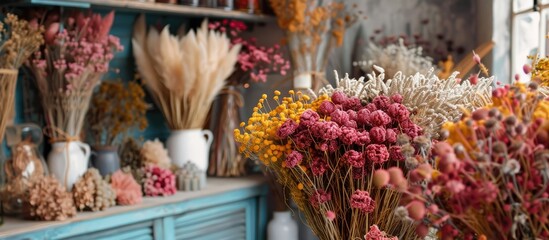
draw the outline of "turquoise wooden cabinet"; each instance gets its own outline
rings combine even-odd
[[[249,240],[264,239],[266,222],[266,195],[268,190],[264,180],[258,176],[242,178],[209,178],[206,189],[196,192],[179,192],[173,196],[167,197],[145,198],[142,204],[131,206],[118,206],[102,212],[87,212],[79,213],[75,218],[60,222],[31,221],[27,220],[8,218],[4,225],[0,227],[0,239],[68,239],[137,240],[174,240],[235,240],[244,239]]]

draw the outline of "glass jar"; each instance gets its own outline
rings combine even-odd
[[[22,213],[27,188],[35,181],[42,178],[48,174],[48,169],[44,159],[39,152],[38,147],[42,140],[42,132],[40,127],[32,124],[20,124],[22,125],[8,126],[6,129],[6,143],[11,149],[11,157],[4,162],[3,170],[3,174],[5,178],[5,183],[0,190],[1,194],[0,200],[2,203],[3,210],[6,215],[18,215]]]

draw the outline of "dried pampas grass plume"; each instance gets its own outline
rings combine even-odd
[[[439,79],[432,70],[425,74],[418,73],[407,76],[398,71],[392,79],[385,79],[384,69],[378,66],[374,66],[379,75],[374,72],[368,75],[368,81],[365,81],[363,76],[359,79],[350,79],[347,74],[344,78],[339,79],[336,71],[336,86],[329,85],[320,90],[319,93],[331,95],[333,92],[340,91],[344,92],[350,96],[355,96],[368,101],[379,95],[391,96],[395,94],[400,94],[403,98],[402,102],[412,113],[411,120],[423,128],[425,132],[436,138],[441,127],[445,122],[458,120],[465,111],[470,111],[487,105],[491,103],[491,98],[493,77],[487,78],[479,78],[477,84],[472,84],[468,80],[462,81],[456,78],[458,73],[456,72],[446,79]]]
[[[234,70],[241,45],[231,46],[230,41],[225,34],[208,29],[208,24],[205,20],[199,29],[190,31],[184,36],[174,36],[169,33],[169,26],[166,26],[160,33],[152,26],[147,34],[145,20],[142,14],[134,25],[133,46],[133,51],[138,69],[143,81],[150,91],[156,103],[161,109],[168,123],[169,127],[173,130],[202,128],[213,100],[225,84],[226,80]]]

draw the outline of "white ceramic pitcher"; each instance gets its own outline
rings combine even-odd
[[[188,162],[194,163],[200,170],[205,171],[207,170],[210,147],[213,140],[213,135],[210,130],[194,129],[189,129],[187,130],[173,130],[167,140],[166,146],[167,146],[168,153],[173,163],[180,167],[181,167]]]
[[[78,141],[73,141],[69,142],[57,142],[52,145],[52,149],[48,155],[48,164],[51,175],[52,174],[70,191],[75,182],[85,173],[88,167],[89,158],[91,153],[89,145]]]
[[[293,85],[294,89],[311,89],[312,87],[312,74],[308,73],[304,73],[297,75],[293,80]]]

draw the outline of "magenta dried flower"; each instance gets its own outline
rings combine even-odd
[[[300,119],[300,124],[302,124],[305,126],[310,127],[321,118],[320,117],[314,110],[308,109],[301,114]]]
[[[346,111],[349,117],[349,120],[352,121],[357,121],[357,117],[358,117],[357,111],[353,110],[348,110]]]
[[[366,109],[370,111],[371,112],[378,110],[378,109],[374,103],[369,103],[366,105]]]
[[[338,110],[336,110],[330,114],[331,120],[332,121],[342,126],[350,120],[349,117],[348,113],[345,111],[337,109]]]
[[[303,158],[303,155],[299,152],[294,150],[289,154],[288,154],[285,161],[287,169],[288,168],[292,168],[300,164]]]
[[[338,138],[341,134],[341,130],[337,123],[333,122],[329,121],[331,122],[316,122],[313,127],[314,127],[315,135],[324,140],[333,140]]]
[[[384,232],[380,230],[378,226],[374,224],[375,225],[370,226],[370,228],[369,230],[364,237],[364,240],[398,240],[398,238],[396,237],[387,237],[387,234]]]
[[[402,153],[402,147],[400,146],[391,146],[389,149],[389,151],[390,159],[396,161],[404,161],[405,159],[404,155]]]
[[[375,143],[384,143],[386,139],[386,129],[382,127],[374,127],[370,129],[369,134],[371,140]]]
[[[323,174],[329,168],[328,164],[325,159],[324,159],[320,157],[314,157],[311,163],[311,170],[314,176],[319,176]]]
[[[176,190],[175,175],[168,169],[161,168],[157,166],[153,165],[147,165],[145,168],[145,180],[143,189],[146,196],[167,196],[175,194]]]
[[[387,112],[389,115],[391,117],[399,122],[402,122],[409,119],[410,113],[408,109],[403,105],[399,103],[392,103],[388,108]]]
[[[342,132],[342,133],[339,138],[342,143],[347,145],[351,145],[355,143],[358,139],[358,134],[356,128],[344,126],[344,127],[341,128]]]
[[[391,100],[395,103],[402,103],[403,99],[402,95],[398,94],[394,94],[396,95],[391,96]]]
[[[355,111],[360,109],[361,107],[361,102],[359,98],[355,97],[350,97],[352,98],[349,98],[345,101],[342,103],[343,109],[348,110],[355,110]]]
[[[375,202],[370,196],[369,192],[360,190],[357,189],[351,196],[350,203],[351,207],[356,209],[360,209],[362,211],[366,213],[372,213],[375,207]]]
[[[292,119],[289,119],[285,121],[277,131],[277,136],[282,139],[286,138],[295,132],[295,131],[298,127],[298,124],[293,121]]]
[[[322,102],[319,108],[319,113],[323,115],[328,116],[333,112],[336,110],[336,106],[333,102],[326,100]]]
[[[367,159],[374,163],[375,164],[381,164],[385,162],[389,159],[389,153],[386,146],[385,145],[377,144],[371,144],[366,147],[365,153],[367,158]]]
[[[382,96],[377,96],[373,99],[372,103],[373,102],[377,108],[378,109],[384,110],[388,108],[388,107],[391,103],[391,101],[389,98],[389,97],[381,95]]]
[[[364,125],[365,125],[369,124],[370,120],[370,115],[371,111],[366,108],[362,108],[364,109],[360,109],[357,113],[357,117],[356,120],[359,124]]]
[[[370,113],[369,122],[372,126],[385,126],[389,124],[392,120],[391,118],[388,114],[381,110],[377,110]]]
[[[363,167],[365,163],[365,160],[363,154],[354,150],[349,150],[342,155],[341,160],[346,163],[352,166],[352,167],[359,168]]]
[[[310,147],[313,141],[313,140],[310,135],[310,132],[306,130],[302,130],[292,135],[292,139],[296,146],[300,149],[304,149]]]
[[[347,95],[342,92],[334,92],[331,97],[332,100],[334,104],[343,104],[347,99]]]
[[[391,144],[395,144],[397,141],[397,134],[395,130],[393,129],[386,129],[386,139],[387,143]]]
[[[361,132],[357,132],[357,138],[358,136],[356,143],[357,144],[361,146],[363,146],[369,144],[371,141],[370,136],[368,131],[365,131]]]
[[[331,194],[321,189],[318,189],[309,199],[312,206],[317,207],[321,204],[325,203],[331,200]]]

